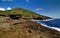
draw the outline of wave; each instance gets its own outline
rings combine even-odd
[[[58,31],[60,31],[60,28],[52,27],[49,26],[40,22],[39,22],[41,25],[46,27],[54,29]]]
[[[43,20],[46,21],[50,21],[55,19],[45,19],[47,20]]]
[[[58,31],[60,31],[60,28],[54,27],[49,26],[39,21],[51,21],[56,19],[48,19],[46,20],[31,20],[41,24],[43,26],[54,29]],[[60,20],[60,19],[59,18],[59,20]]]
[[[55,19],[47,19],[45,20],[31,20],[34,21],[50,21]]]

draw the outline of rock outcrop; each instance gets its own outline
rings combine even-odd
[[[17,20],[23,17],[19,14],[0,14],[0,16],[5,17],[10,17],[12,19],[16,19]]]

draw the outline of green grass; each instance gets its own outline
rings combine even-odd
[[[47,16],[41,15],[31,11],[32,10],[28,10],[23,8],[15,8],[11,10],[1,11],[0,10],[0,14],[19,14],[25,17],[36,17],[34,18],[38,17],[47,18]]]

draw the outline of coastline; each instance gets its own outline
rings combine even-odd
[[[59,32],[56,30],[41,25],[42,25],[33,21],[28,21],[29,20],[19,19],[19,20],[12,20],[12,19],[9,19],[7,20],[7,19],[2,19],[2,22],[1,22],[2,24],[0,25],[1,28],[0,28],[0,36],[1,38],[7,38],[8,37],[8,38],[12,38],[13,37],[13,38],[16,38],[19,37],[19,38],[40,38],[40,37],[43,37],[43,38],[54,38],[54,37],[60,37],[58,35]],[[4,28],[3,26],[5,26]],[[47,36],[47,35],[49,35]],[[2,27],[1,26],[2,26]],[[55,36],[56,35],[56,36]],[[4,37],[3,36],[4,36]]]
[[[45,20],[30,20],[33,21],[50,21],[54,19],[47,19]]]
[[[54,29],[60,32],[60,28],[52,27],[46,25],[42,23],[40,23],[41,25],[49,28]]]
[[[54,29],[60,32],[60,28],[52,27],[47,25],[40,22],[36,22],[38,23],[45,27],[47,27],[53,29]],[[36,21],[50,21],[55,19],[48,19],[44,20],[31,20],[35,22]]]

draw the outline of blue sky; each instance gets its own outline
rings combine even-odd
[[[8,7],[13,8],[20,7],[28,9],[38,13],[39,14],[45,15],[48,16],[55,18],[60,18],[60,0],[0,0],[0,8],[7,8]]]

